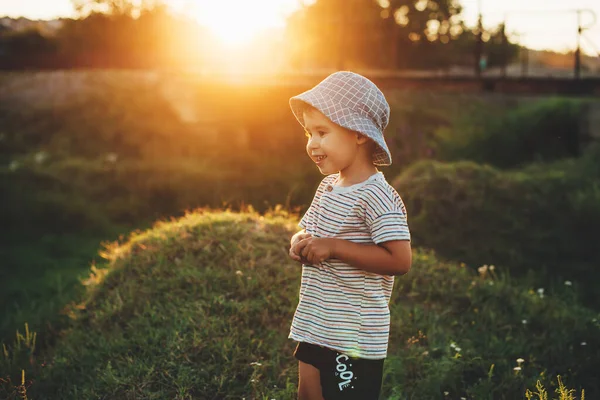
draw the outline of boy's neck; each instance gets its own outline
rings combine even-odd
[[[365,181],[374,174],[378,172],[377,168],[371,162],[365,163],[354,164],[343,170],[339,171],[339,177],[337,181],[337,185],[341,187],[345,187],[354,185]]]

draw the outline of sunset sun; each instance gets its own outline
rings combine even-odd
[[[291,1],[271,0],[250,1],[245,0],[230,0],[226,1],[195,2],[192,9],[193,16],[200,23],[205,26],[226,45],[233,46],[241,45],[249,42],[265,31],[274,28],[284,27],[285,19],[285,14],[295,2]]]

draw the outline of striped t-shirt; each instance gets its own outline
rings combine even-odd
[[[329,348],[351,356],[369,359],[383,359],[387,354],[390,321],[389,302],[395,277],[367,272],[335,259],[327,259],[320,266],[303,265],[299,301],[292,323],[289,338]],[[298,225],[315,237],[333,237],[363,244],[378,244],[393,240],[410,240],[410,236],[404,204],[395,189],[388,184],[383,174],[378,172],[363,182],[349,187],[335,186],[339,174],[330,175],[324,178],[317,190],[311,205]]]

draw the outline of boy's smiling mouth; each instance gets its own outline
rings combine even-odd
[[[318,165],[322,163],[327,157],[326,155],[321,155],[317,156],[313,156],[313,158],[314,162]]]

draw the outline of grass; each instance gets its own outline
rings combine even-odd
[[[105,261],[94,265],[81,298],[63,311],[71,318],[67,328],[57,335],[55,345],[41,351],[14,357],[10,367],[4,358],[0,374],[20,383],[25,369],[27,392],[34,399],[106,398],[189,399],[283,399],[294,398],[298,369],[292,355],[294,343],[286,338],[297,299],[301,268],[287,257],[287,243],[297,221],[282,211],[261,216],[255,213],[199,210],[179,219],[157,223],[152,229],[133,233],[128,239],[109,245],[103,253]],[[524,398],[527,388],[534,388],[538,380],[548,387],[559,374],[591,398],[600,394],[597,359],[588,349],[598,348],[598,316],[570,300],[568,286],[561,292],[540,294],[536,287],[522,287],[496,268],[484,268],[478,274],[461,265],[439,262],[431,252],[415,251],[412,272],[397,279],[391,304],[392,324],[388,359],[385,365],[382,399],[431,399],[435,398],[504,399]]]

